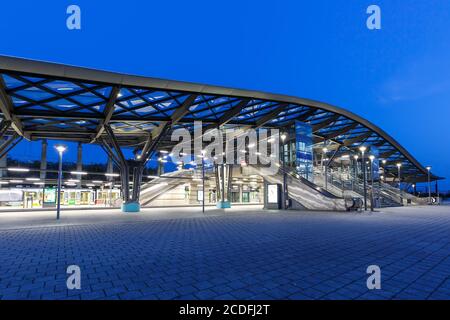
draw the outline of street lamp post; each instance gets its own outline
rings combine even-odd
[[[431,166],[428,166],[426,167],[427,171],[428,187],[428,204],[431,204],[431,181],[430,176]]]
[[[374,154],[369,156],[370,161],[370,165],[371,181],[371,211],[374,211],[374,187],[373,162],[375,158]]]
[[[324,185],[326,191],[327,189],[327,183],[328,185],[327,178],[328,178],[327,175],[328,168],[326,156],[328,151],[328,149],[326,147],[321,150],[323,151],[322,158],[322,164],[323,164],[325,160],[324,171]]]
[[[359,156],[357,155],[355,155],[353,156],[354,160],[354,178],[353,185],[354,183],[353,191],[355,188],[355,184],[357,188],[358,178],[358,160]]]
[[[367,149],[365,146],[361,146],[359,149],[362,155],[362,159],[363,177],[363,183],[364,201],[364,206],[366,212],[367,210],[367,179],[366,175],[367,169],[366,171],[365,156],[365,152]]]
[[[59,157],[59,165],[58,172],[57,191],[57,220],[59,220],[60,216],[60,212],[61,194],[62,174],[62,160],[63,154],[67,149],[67,147],[63,145],[58,145],[54,148],[58,151]]]
[[[283,172],[283,209],[287,209],[287,202],[288,198],[287,191],[287,182],[285,158],[285,145],[284,143],[287,137],[287,136],[284,132],[280,137],[282,141],[282,152]]]
[[[201,153],[202,165],[202,211],[204,214],[205,210],[205,152],[203,149]],[[222,178],[223,180],[223,177]]]
[[[398,173],[399,189],[400,204],[401,203],[403,206],[403,201],[401,193],[401,168],[402,164],[401,163],[397,163]]]

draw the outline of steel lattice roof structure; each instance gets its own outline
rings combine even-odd
[[[427,170],[407,150],[379,127],[351,112],[326,103],[295,97],[261,92],[136,76],[5,56],[0,56],[0,111],[3,117],[1,133],[11,134],[12,144],[23,138],[31,140],[46,139],[70,140],[92,143],[108,138],[108,133],[116,135],[118,145],[143,149],[142,154],[149,153],[157,141],[163,143],[171,131],[180,127],[192,127],[194,121],[202,121],[205,129],[228,125],[235,125],[259,128],[285,128],[298,120],[312,124],[315,142],[330,141],[335,145],[355,150],[362,145],[376,146],[379,151],[379,157],[387,161],[385,168],[391,175],[396,175],[398,163],[402,163],[402,175],[406,181],[414,182],[427,181]],[[433,175],[432,180],[441,179]]]

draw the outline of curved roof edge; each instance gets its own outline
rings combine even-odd
[[[250,98],[296,104],[300,104],[313,107],[338,114],[358,122],[370,130],[375,132],[396,148],[412,163],[424,173],[427,173],[427,169],[419,162],[397,141],[378,126],[348,110],[326,103],[309,99],[286,95],[269,93],[261,91],[248,90],[180,81],[125,74],[101,70],[62,64],[9,56],[4,56],[0,55],[0,71],[15,72],[19,72],[32,75],[45,75],[51,77],[81,80],[106,84],[114,84],[124,86],[130,86],[155,89],[171,90],[175,91],[232,96],[242,98]],[[433,175],[433,180],[441,180],[446,178],[439,177]]]

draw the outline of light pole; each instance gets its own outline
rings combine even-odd
[[[355,188],[355,184],[357,188],[358,178],[358,160],[359,156],[357,155],[355,155],[353,156],[354,160],[354,177],[353,182],[354,186],[353,187],[353,191]]]
[[[427,171],[428,187],[428,195],[429,193],[428,200],[428,204],[431,204],[431,181],[430,176],[431,166],[428,166],[426,167]]]
[[[401,170],[402,164],[400,163],[395,164],[397,165],[398,171],[399,188],[400,203],[403,205],[403,201],[401,193]]]
[[[380,179],[384,182],[385,182],[386,172],[386,162],[388,162],[384,159],[382,160],[383,168],[383,178]]]
[[[367,210],[367,181],[366,172],[365,155],[365,151],[368,149],[364,146],[361,146],[359,149],[362,155],[362,159],[363,177],[363,183],[364,201],[364,206],[366,212]]]
[[[325,163],[324,168],[324,185],[326,191],[327,189],[327,170],[328,168],[327,163]],[[322,158],[322,163],[327,161],[326,158],[326,157],[328,150],[325,146],[322,150],[323,151]]]
[[[283,209],[287,209],[287,202],[288,198],[287,193],[287,178],[286,173],[285,154],[285,145],[284,143],[287,137],[287,136],[284,132],[280,137],[282,141],[282,151],[283,171]]]
[[[57,191],[57,220],[59,220],[60,216],[60,212],[61,194],[62,174],[62,160],[63,154],[67,149],[67,147],[63,145],[56,145],[55,148],[58,152],[59,156],[59,167],[58,172]]]
[[[370,161],[370,165],[371,181],[371,211],[374,211],[374,185],[373,168],[373,162],[375,158],[374,154],[369,156]]]
[[[204,214],[205,210],[205,151],[203,150],[201,151],[202,167],[202,211]],[[222,178],[223,180],[223,177]]]

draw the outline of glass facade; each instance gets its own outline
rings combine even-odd
[[[295,121],[295,137],[296,163],[295,163],[298,174],[304,178],[312,182],[314,177],[313,172],[313,149],[312,128],[309,124],[299,121]]]

